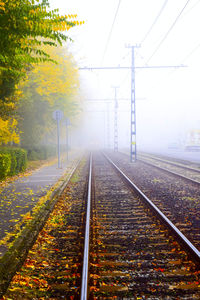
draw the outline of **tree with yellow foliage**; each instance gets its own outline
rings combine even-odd
[[[20,96],[20,92],[18,90],[18,85],[21,80],[25,78],[27,73],[34,67],[32,66],[42,62],[55,62],[55,61],[43,46],[57,47],[58,44],[63,45],[61,44],[69,38],[63,32],[64,32],[72,27],[81,23],[76,20],[77,16],[73,15],[60,16],[58,10],[50,10],[48,0],[0,0],[0,123],[1,127],[0,144],[10,141],[17,142],[17,135],[13,136],[12,132],[16,125],[17,120],[15,117],[15,113],[16,105]],[[4,132],[10,132],[10,136],[8,139],[4,139]]]
[[[62,42],[67,40],[68,37],[61,32],[69,29],[77,24],[76,17],[75,15],[63,16],[59,16],[58,10],[49,10],[49,4],[47,0],[0,0],[0,73],[1,77],[0,88],[0,99],[1,99],[12,94],[16,84],[25,74],[27,69],[29,69],[31,64],[46,61],[53,61],[49,54],[40,48],[43,45],[57,46],[58,42],[62,46]]]
[[[27,79],[22,85],[23,96],[18,106],[18,112],[20,116],[19,125],[20,123],[21,139],[22,146],[28,149],[39,144],[44,140],[50,142],[55,132],[55,128],[56,124],[52,117],[53,110],[60,109],[64,112],[64,117],[73,117],[78,114],[80,110],[78,93],[79,85],[79,79],[78,70],[73,59],[72,55],[68,53],[65,47],[52,48],[48,46],[45,46],[44,51],[48,52],[55,61],[57,61],[57,65],[50,62],[44,62],[39,64],[28,73]]]

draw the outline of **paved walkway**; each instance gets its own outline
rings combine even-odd
[[[33,208],[38,201],[39,198],[45,195],[50,188],[57,182],[59,178],[63,175],[69,170],[71,170],[74,165],[78,160],[77,155],[73,154],[67,163],[67,161],[62,162],[62,168],[58,170],[57,163],[52,165],[41,167],[39,170],[33,171],[31,175],[23,177],[11,183],[3,189],[0,193],[0,241],[8,232],[12,232],[15,225],[21,218],[25,214]]]

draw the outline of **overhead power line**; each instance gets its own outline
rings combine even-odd
[[[173,23],[172,24],[171,26],[165,35],[156,48],[152,54],[146,62],[147,64],[150,60],[155,54],[161,46],[171,31],[175,25],[182,14],[184,10],[190,1],[191,0],[187,0],[184,6],[181,10],[180,12]]]
[[[165,0],[158,14],[152,24],[147,32],[140,43],[140,47],[142,45],[150,33],[157,22],[163,11],[168,1],[169,0]],[[123,60],[131,53],[128,52],[127,54],[122,57],[122,61]]]
[[[191,57],[196,50],[200,47],[200,43],[196,46],[194,47],[196,48],[191,49],[193,50],[189,52],[191,53],[189,53],[182,59],[182,63],[186,61],[189,57]]]
[[[144,44],[144,42],[150,33],[157,22],[163,11],[168,1],[169,0],[165,0],[165,1],[162,6],[158,14],[152,24],[149,29],[140,43],[140,46],[143,42]]]
[[[119,67],[80,67],[79,70],[115,70],[130,69],[131,71],[131,112],[131,129],[130,158],[131,162],[136,161],[137,156],[136,139],[136,120],[135,99],[136,101],[135,92],[135,70],[136,68],[143,69],[147,69],[154,68],[158,69],[162,68],[179,67],[184,67],[182,66],[144,66],[138,67],[140,66],[135,66],[134,61],[135,61],[134,56],[134,51],[137,46],[131,46],[129,45],[126,47],[131,48],[131,58],[132,56],[131,66],[125,67],[117,66]],[[117,137],[117,130],[116,130],[115,135],[115,141]],[[117,148],[117,144],[115,144],[115,151]],[[115,126],[115,130],[117,127],[118,126]],[[116,95],[115,98],[116,100]],[[117,104],[116,107],[117,109]],[[116,122],[115,125],[117,124]]]
[[[195,4],[186,11],[185,10],[184,16],[191,12],[191,10],[192,10],[199,4],[200,0],[198,0]]]
[[[102,64],[107,50],[108,46],[112,33],[115,21],[118,13],[121,2],[121,0],[119,0],[118,6],[115,14],[113,22],[111,28],[108,38],[106,44],[105,49],[103,55],[102,62]]]
[[[89,71],[96,70],[103,70],[107,69],[111,70],[122,69],[130,69],[131,71],[132,67],[130,66],[110,66],[106,67],[80,67],[79,70],[91,70]],[[133,68],[138,69],[152,69],[157,68],[155,69],[162,68],[173,68],[186,67],[183,65],[178,65],[180,66],[172,65],[167,65],[159,66],[153,65],[155,66],[137,66]]]
[[[200,43],[191,50],[193,51],[191,51],[181,60],[181,64],[185,62],[187,60],[197,51],[200,46]],[[169,75],[169,76],[173,74],[175,71],[176,70],[174,70],[170,72]]]

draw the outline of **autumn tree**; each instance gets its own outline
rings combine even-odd
[[[15,89],[15,85],[24,77],[26,72],[32,64],[44,61],[52,61],[52,59],[48,53],[41,49],[41,45],[46,45],[57,46],[58,42],[60,44],[68,38],[60,31],[65,31],[77,23],[74,21],[69,22],[69,17],[76,17],[74,16],[58,16],[58,10],[48,10],[49,4],[47,0],[42,0],[41,2],[33,0],[4,0],[4,2],[0,2],[0,50],[0,70],[1,74],[0,97],[2,99],[12,94]]]
[[[33,147],[33,145],[37,145],[45,141],[52,142],[52,136],[54,136],[56,123],[52,118],[52,112],[56,109],[61,109],[64,113],[65,118],[67,117],[74,118],[80,111],[78,94],[79,82],[78,70],[73,59],[72,55],[68,53],[66,47],[58,47],[54,49],[46,45],[43,51],[47,51],[56,62],[57,60],[57,64],[53,64],[50,62],[44,62],[39,64],[28,73],[27,79],[22,85],[23,96],[18,106],[18,113],[20,117],[19,123],[21,134],[21,140],[22,146],[29,149]]]
[[[17,142],[18,138],[16,134],[15,138],[12,134],[13,125],[12,120],[15,119],[14,125],[16,124],[15,113],[16,104],[20,96],[18,89],[19,82],[26,77],[27,72],[31,70],[34,65],[43,62],[54,62],[53,58],[41,47],[46,45],[55,47],[67,40],[68,35],[61,33],[80,23],[76,19],[77,15],[60,16],[57,10],[50,10],[48,0],[0,0],[0,122],[1,126],[0,131],[0,143],[6,143],[10,141]],[[4,135],[5,132],[9,133],[10,131],[11,134]]]

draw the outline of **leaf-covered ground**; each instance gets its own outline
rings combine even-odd
[[[20,175],[12,180],[9,180],[1,184],[0,189],[0,257],[4,254],[7,249],[7,245],[6,242],[12,234],[15,235],[15,229],[19,226],[21,222],[28,217],[27,214],[35,208],[39,200],[47,194],[53,186],[64,173],[68,171],[71,165],[65,163],[65,168],[61,169],[57,169],[57,165],[54,160],[53,162],[43,166],[43,167],[30,173]]]
[[[70,186],[66,187],[63,193],[60,197],[53,211],[50,215],[47,222],[38,237],[36,242],[31,250],[20,272],[15,275],[6,294],[2,299],[73,299],[79,295],[80,289],[81,268],[83,244],[82,227],[84,216],[84,211],[85,205],[83,201],[83,197],[85,190],[85,180],[80,180],[80,174],[76,172],[70,182]]]
[[[129,191],[116,174],[107,164],[97,157],[94,169],[95,178],[95,189],[96,193],[92,208],[90,259],[90,275],[89,282],[91,299],[177,299],[200,299],[200,273],[189,259],[187,255],[165,229],[140,202],[138,198]],[[74,175],[69,186],[65,190],[56,205],[45,226],[39,235],[22,268],[13,279],[7,292],[3,299],[7,300],[12,299],[79,299],[80,295],[82,256],[84,237],[85,202],[83,200],[86,194],[86,164],[79,172]],[[154,177],[155,185],[159,180]]]

